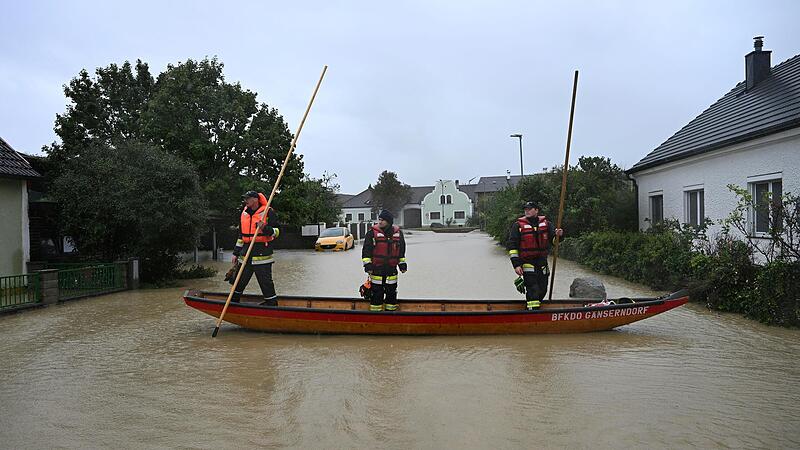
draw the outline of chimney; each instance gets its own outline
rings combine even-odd
[[[456,178],[455,183],[456,188],[458,188],[459,184],[459,180],[457,179]]]
[[[745,56],[746,70],[746,90],[750,90],[763,80],[769,77],[771,69],[771,51],[762,51],[764,36],[756,36],[754,39],[754,50]]]

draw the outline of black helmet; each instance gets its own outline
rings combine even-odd
[[[378,216],[379,219],[383,219],[390,223],[394,222],[393,221],[393,216],[390,211],[386,210],[382,210]]]
[[[533,201],[529,201],[524,204],[524,209],[531,209],[533,208],[540,209],[540,207],[538,203]]]
[[[252,198],[259,198],[258,192],[257,192],[253,190],[246,192],[242,197],[243,199]]]

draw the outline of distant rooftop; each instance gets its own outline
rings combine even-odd
[[[633,166],[626,172],[633,173],[670,162],[705,153],[735,144],[794,128],[800,127],[800,54],[765,71],[764,79],[753,82],[747,79],[737,84],[734,88]]]
[[[516,186],[523,177],[521,176],[511,175],[513,176],[498,176],[480,177],[477,183],[474,184],[475,188],[474,193],[489,193],[496,192],[506,187],[512,186]]]
[[[476,195],[480,194],[494,193],[508,186],[515,186],[522,178],[522,176],[492,176],[488,177],[480,177],[477,183],[473,184],[459,184],[458,189],[466,194],[473,202],[477,202]],[[355,195],[347,194],[337,194],[337,198],[342,206],[342,208],[371,208],[371,191],[369,188]],[[434,190],[434,186],[412,186],[409,204],[421,204],[425,196]]]
[[[19,178],[24,179],[39,178],[40,176],[23,157],[10,146],[7,142],[0,138],[0,177],[7,178]]]

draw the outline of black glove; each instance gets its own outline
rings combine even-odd
[[[399,262],[398,268],[401,270],[399,271],[405,272],[407,269],[407,263],[403,262],[402,262],[400,264]]]
[[[372,272],[373,268],[373,264],[371,263],[366,263],[364,266],[364,271],[368,273]]]
[[[270,226],[266,226],[262,228],[262,234],[267,237],[275,235],[274,234],[274,228]]]
[[[239,270],[240,266],[240,262],[238,260],[228,271],[225,275],[224,280],[228,282],[229,284],[233,285],[234,282]]]

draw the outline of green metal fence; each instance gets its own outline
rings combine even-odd
[[[24,305],[38,303],[40,298],[39,279],[39,274],[24,274],[18,275],[0,277],[0,310],[9,309]]]
[[[58,273],[59,287],[59,300],[65,300],[80,297],[105,293],[112,292],[124,289],[123,270],[125,263],[110,263],[106,264],[84,265],[78,268],[60,269]]]

